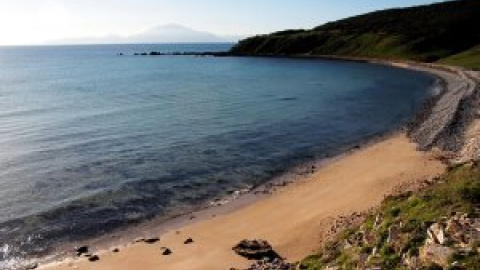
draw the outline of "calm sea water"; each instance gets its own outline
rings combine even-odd
[[[366,64],[331,61],[291,59],[173,56],[133,56],[133,52],[156,51],[226,51],[231,44],[179,45],[131,45],[0,48],[0,245],[0,259],[5,263],[15,257],[43,253],[59,242],[94,236],[116,228],[204,202],[232,191],[265,182],[278,171],[286,169],[312,157],[321,157],[371,136],[397,127],[408,119],[423,101],[434,81],[432,77],[406,70]]]

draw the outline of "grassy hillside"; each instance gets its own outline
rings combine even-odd
[[[364,57],[397,58],[431,62],[436,61],[459,54],[480,44],[480,32],[477,28],[480,23],[480,1],[472,0],[458,0],[429,5],[399,9],[393,9],[374,12],[329,23],[310,30],[289,30],[248,38],[239,42],[230,52],[236,54],[259,55],[293,55],[297,54],[318,55],[334,55]],[[480,67],[474,63],[473,67]]]
[[[452,65],[461,66],[469,68],[480,68],[480,45],[478,45],[473,48],[440,60],[439,62],[445,64]]]
[[[361,226],[346,230],[336,239],[329,243],[316,254],[309,257],[301,262],[297,269],[312,270],[335,269],[383,269],[387,270],[402,269],[436,269],[477,270],[480,265],[480,237],[479,233],[480,221],[479,214],[480,208],[480,167],[476,165],[470,166],[466,165],[454,169],[438,180],[435,184],[420,192],[403,194],[387,198],[378,212],[369,216]]]

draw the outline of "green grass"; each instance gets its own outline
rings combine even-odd
[[[478,50],[468,50],[480,43],[480,32],[473,26],[480,25],[480,1],[457,0],[416,7],[378,11],[325,24],[309,30],[287,30],[249,38],[242,40],[232,48],[231,53],[242,55],[329,55],[355,57],[367,57],[393,59],[404,59],[428,62],[435,62],[441,59],[447,63],[474,68],[478,67]]]
[[[378,251],[378,255],[372,258],[369,263],[370,266],[380,266],[384,269],[405,269],[400,264],[402,253],[418,256],[419,250],[426,238],[426,229],[434,222],[439,221],[442,217],[449,216],[455,212],[466,213],[470,215],[476,215],[475,209],[480,203],[480,165],[473,166],[463,166],[455,168],[443,176],[440,182],[425,190],[414,193],[410,192],[396,196],[387,197],[382,204],[378,212],[369,216],[361,226],[348,229],[341,233],[336,240],[329,243],[317,253],[301,261],[302,269],[314,270],[321,269],[328,265],[335,265],[343,269],[356,269],[360,253],[370,254],[375,247]],[[472,252],[466,255],[457,255],[458,267],[454,269],[474,270],[480,263],[480,257],[478,253]],[[374,234],[376,241],[369,245],[362,243],[346,248],[344,242],[361,232],[365,232]],[[403,224],[401,228],[400,239],[391,244],[387,244],[388,230],[392,225],[396,225]],[[384,218],[379,227],[373,230],[374,220],[379,213]],[[421,269],[435,269],[435,264]]]
[[[478,45],[470,49],[465,51],[440,60],[439,62],[444,64],[460,66],[462,67],[474,69],[480,69],[480,45]]]

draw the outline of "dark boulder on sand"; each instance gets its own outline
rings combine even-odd
[[[148,238],[144,240],[145,243],[152,244],[157,242],[161,240],[160,239],[159,237],[151,237],[153,238]]]
[[[185,244],[190,244],[194,242],[195,241],[191,238],[189,238],[185,240],[184,243]]]
[[[271,245],[265,240],[243,240],[232,248],[237,254],[246,258],[250,260],[257,260],[266,259],[273,260],[281,257],[273,250]]]
[[[98,255],[93,255],[87,259],[90,261],[93,262],[100,260],[100,259]]]
[[[163,253],[162,251],[162,255],[168,255],[172,254],[172,252],[169,248],[163,247],[162,246]]]
[[[77,256],[80,256],[84,254],[88,253],[89,249],[88,246],[84,245],[86,246],[80,246],[75,248],[75,252]]]

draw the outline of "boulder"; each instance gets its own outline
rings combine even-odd
[[[100,259],[98,255],[93,255],[89,257],[88,260],[92,262],[98,261]]]
[[[428,243],[423,247],[421,248],[420,253],[420,257],[421,261],[427,264],[435,263],[444,266],[448,264],[448,260],[450,256],[455,252],[452,248],[443,246],[436,243]]]
[[[272,247],[267,241],[263,240],[243,240],[232,248],[237,254],[246,258],[250,260],[260,260],[266,258],[270,260],[276,259],[281,257],[274,251]]]
[[[438,223],[434,223],[427,229],[428,241],[429,243],[433,243],[443,245],[446,243],[446,236],[444,228],[442,224]]]
[[[185,244],[190,244],[194,242],[195,241],[191,238],[189,238],[185,240],[184,243]]]
[[[75,252],[77,256],[80,256],[84,254],[88,253],[89,249],[89,247],[85,245],[83,246],[79,246],[75,248]]]
[[[162,248],[162,255],[166,256],[172,254],[172,252],[169,248],[163,247]]]
[[[151,237],[153,238],[148,238],[144,240],[145,243],[152,244],[157,242],[161,240],[160,239],[159,237]]]

